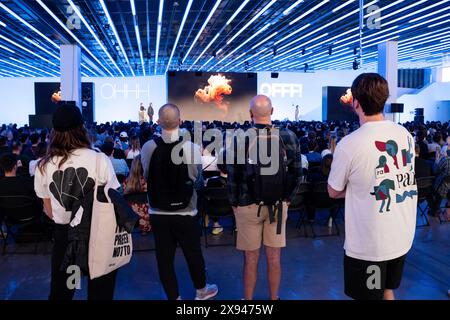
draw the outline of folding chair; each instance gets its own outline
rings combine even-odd
[[[296,228],[299,229],[303,226],[304,234],[307,238],[306,221],[307,217],[306,216],[306,203],[307,199],[310,195],[311,191],[311,184],[307,182],[301,182],[298,187],[296,194],[290,205],[288,209],[288,213],[291,212],[298,212],[299,216],[296,224]]]
[[[236,225],[233,210],[229,202],[228,197],[227,189],[226,185],[221,187],[206,187],[203,192],[202,197],[202,204],[201,208],[202,214],[202,227],[204,236],[205,246],[207,249],[208,245],[208,233],[207,216],[211,218],[215,218],[232,217],[232,229],[231,233],[234,239],[234,244],[236,244],[236,235],[235,231]],[[221,246],[228,245],[230,244],[215,244],[214,246]]]
[[[442,217],[445,211],[445,215],[446,213],[447,207],[450,203],[450,201],[448,200],[447,201],[447,206],[444,207],[441,207],[442,200],[438,205],[439,207],[439,211],[438,216],[440,224],[442,224],[450,222],[450,221],[447,217],[447,219],[443,219],[443,217]],[[445,183],[450,184],[450,176],[446,176],[442,181],[442,183]],[[447,195],[447,200],[450,199],[450,189]]]
[[[3,216],[3,222],[6,227],[6,236],[2,230],[1,232],[3,243],[3,249],[2,254],[5,255],[9,236],[17,243],[16,235],[13,230],[15,226],[20,227],[25,227],[36,223],[42,211],[39,207],[37,199],[31,197],[19,195],[20,196],[0,196],[0,216]],[[35,248],[33,253],[37,253],[37,250],[39,241],[43,239],[44,233],[36,235]]]
[[[311,200],[311,204],[314,208],[328,210],[329,214],[325,222],[326,224],[332,218],[332,227],[333,225],[335,230],[333,233],[323,234],[318,235],[315,231],[313,223],[310,223],[313,238],[319,237],[338,236],[340,235],[340,231],[338,226],[336,222],[336,218],[338,214],[340,208],[340,204],[339,200],[331,199],[328,193],[328,184],[326,181],[318,183],[312,187]]]
[[[427,202],[433,197],[433,184],[435,179],[434,175],[429,177],[425,177],[417,178],[418,198],[418,209],[420,213],[420,218],[421,216],[423,224],[418,224],[417,227],[421,227],[430,226],[429,220],[427,214],[430,209],[430,204]],[[424,209],[420,206],[425,202],[426,205]]]

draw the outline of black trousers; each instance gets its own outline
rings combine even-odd
[[[168,299],[175,300],[179,297],[179,291],[174,264],[175,255],[177,244],[179,244],[187,262],[191,278],[196,289],[203,289],[206,285],[206,276],[204,259],[201,250],[199,226],[195,218],[191,216],[169,215],[151,215],[151,221],[155,239],[156,255],[160,279]]]
[[[49,300],[72,300],[76,289],[68,289],[67,282],[68,278],[72,275],[60,270],[64,257],[68,243],[68,225],[60,225],[56,224],[54,231],[54,245],[51,262],[51,289],[49,297]],[[88,300],[111,300],[113,299],[117,270],[107,275],[93,280],[88,279]]]

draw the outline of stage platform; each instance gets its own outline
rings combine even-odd
[[[312,239],[304,237],[295,227],[297,217],[293,214],[288,224],[288,244],[282,255],[283,272],[280,295],[281,299],[302,300],[332,300],[347,299],[343,291],[343,222],[339,221],[341,236]],[[450,287],[450,223],[440,225],[436,218],[430,218],[431,226],[417,229],[414,245],[407,259],[403,281],[401,287],[397,292],[397,299],[448,299],[447,292]],[[25,299],[47,299],[50,280],[50,243],[43,243],[38,248],[39,254],[18,254],[28,249],[25,245],[9,247],[10,253],[0,258],[0,299],[16,300]],[[115,298],[121,300],[164,299],[165,296],[159,281],[154,251],[135,253],[131,264],[121,269],[118,275]],[[208,269],[208,281],[219,285],[218,300],[242,299],[242,254],[231,245],[205,248],[202,237],[202,245]],[[177,274],[183,299],[192,299],[195,294],[182,253],[178,251],[176,259]],[[266,299],[268,294],[265,261],[261,260],[255,299]],[[152,235],[142,236],[136,233],[136,247],[143,249],[153,247]],[[221,236],[209,236],[209,242],[231,243],[233,239],[228,233]],[[75,299],[86,299],[86,283],[82,282],[82,289],[76,293]]]

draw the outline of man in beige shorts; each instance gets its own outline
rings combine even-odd
[[[271,119],[273,112],[271,100],[267,96],[259,95],[252,99],[250,106],[250,114],[254,125],[252,130],[271,132],[278,132],[280,149],[270,155],[270,162],[276,156],[285,155],[282,167],[285,172],[286,182],[282,187],[284,196],[275,206],[261,206],[259,201],[255,197],[252,187],[244,177],[248,174],[246,165],[240,164],[234,156],[234,163],[227,163],[228,175],[228,183],[229,199],[234,211],[237,227],[237,249],[244,251],[244,298],[252,301],[256,284],[261,243],[264,244],[267,261],[267,270],[270,294],[270,300],[279,300],[278,294],[281,276],[281,267],[280,263],[281,249],[286,246],[286,225],[288,205],[295,194],[302,176],[300,147],[296,135],[290,130],[273,127]],[[266,189],[273,188],[275,195],[277,188],[269,184]],[[248,152],[249,141],[245,139],[245,147]],[[235,145],[240,144],[235,138]],[[234,155],[239,153],[234,151]]]

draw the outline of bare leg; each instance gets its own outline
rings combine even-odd
[[[279,296],[278,295],[280,285],[281,275],[281,263],[280,265],[281,248],[274,248],[265,246],[265,250],[267,259],[267,273],[269,285],[270,295],[270,300],[278,300]]]
[[[244,254],[244,296],[245,300],[252,300],[256,284],[258,269],[259,253],[260,249],[252,251],[245,251]]]
[[[394,291],[390,289],[385,289],[384,292],[384,298],[382,299],[387,300],[395,300],[395,298]]]

